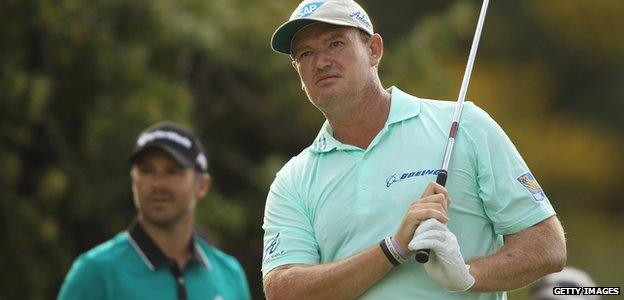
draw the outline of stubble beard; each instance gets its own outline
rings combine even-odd
[[[139,208],[139,216],[146,222],[162,229],[169,229],[179,223],[190,214],[192,213],[190,206],[179,207],[176,204],[181,202],[188,203],[193,200],[183,201],[180,199],[174,199],[169,203],[168,203],[161,208],[157,207],[147,207]],[[191,197],[191,195],[184,195],[184,197]],[[171,198],[175,196],[170,194]],[[145,206],[154,206],[149,204]],[[166,210],[162,212],[158,210]]]
[[[331,116],[339,116],[350,111],[359,101],[362,98],[366,85],[339,90],[327,95],[314,97],[306,90],[306,93],[310,102],[328,118]]]
[[[175,212],[173,215],[164,217],[156,216],[157,212],[153,214],[150,212],[144,212],[146,211],[141,212],[143,219],[147,222],[157,227],[164,229],[168,229],[173,227],[177,224],[181,222],[189,213],[189,209],[185,208]]]

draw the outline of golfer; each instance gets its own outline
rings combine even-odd
[[[236,259],[214,248],[194,230],[196,205],[210,189],[210,177],[207,172],[207,162],[202,144],[190,129],[175,123],[161,122],[147,129],[138,137],[134,151],[130,159],[133,197],[138,214],[136,219],[127,230],[118,234],[112,239],[84,253],[76,260],[68,273],[58,296],[62,300],[85,299],[249,299],[250,295],[245,273]]]
[[[289,19],[274,32],[271,42],[273,50],[290,56],[309,101],[327,118],[313,142],[278,172],[267,196],[264,219],[264,252],[262,268],[265,293],[268,299],[349,299],[359,297],[367,299],[505,299],[505,291],[520,288],[549,273],[560,271],[566,263],[566,250],[563,230],[546,195],[506,134],[488,114],[470,102],[466,102],[449,169],[446,188],[434,182],[443,156],[455,103],[422,99],[408,94],[395,87],[383,88],[377,72],[384,50],[382,37],[375,33],[369,15],[352,0],[302,1]],[[415,249],[431,249],[431,257],[426,264],[416,263],[413,258]]]

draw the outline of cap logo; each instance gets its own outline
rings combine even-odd
[[[156,130],[158,131],[149,132],[142,134],[137,141],[137,146],[141,147],[147,143],[152,141],[156,139],[164,139],[172,141],[185,147],[189,149],[192,147],[192,141],[186,137],[172,131],[166,131]]]
[[[314,2],[306,5],[301,8],[298,12],[295,18],[302,18],[310,16],[313,13],[325,2]]]
[[[197,157],[196,158],[196,162],[200,167],[202,170],[206,170],[207,168],[207,161],[206,157],[203,153],[199,153]]]
[[[349,14],[349,17],[355,19],[364,25],[368,28],[372,27],[371,26],[367,16],[364,12],[358,11],[354,11]]]

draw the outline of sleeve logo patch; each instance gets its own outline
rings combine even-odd
[[[544,192],[539,184],[530,171],[516,178],[531,194],[534,200],[539,202],[540,201],[544,200],[546,197]]]
[[[266,245],[265,252],[268,254],[273,254],[277,249],[280,243],[280,233],[279,233],[274,237],[272,238],[267,241],[267,247]]]
[[[278,251],[280,243],[280,233],[277,234],[277,235],[273,237],[266,241],[265,246],[263,257],[263,264],[265,264],[283,255],[285,252],[284,250]]]

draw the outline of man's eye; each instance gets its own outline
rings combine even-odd
[[[299,58],[300,60],[310,56],[313,53],[310,51],[305,51],[301,52],[298,56],[298,60]]]
[[[339,46],[343,45],[343,42],[341,41],[334,41],[330,43],[330,47],[333,48],[339,47]]]
[[[176,175],[180,175],[184,173],[185,169],[177,167],[173,168],[167,169],[167,174],[170,175],[174,176]]]
[[[137,168],[140,173],[145,174],[150,174],[154,173],[154,168],[148,167],[150,166],[141,165]]]

